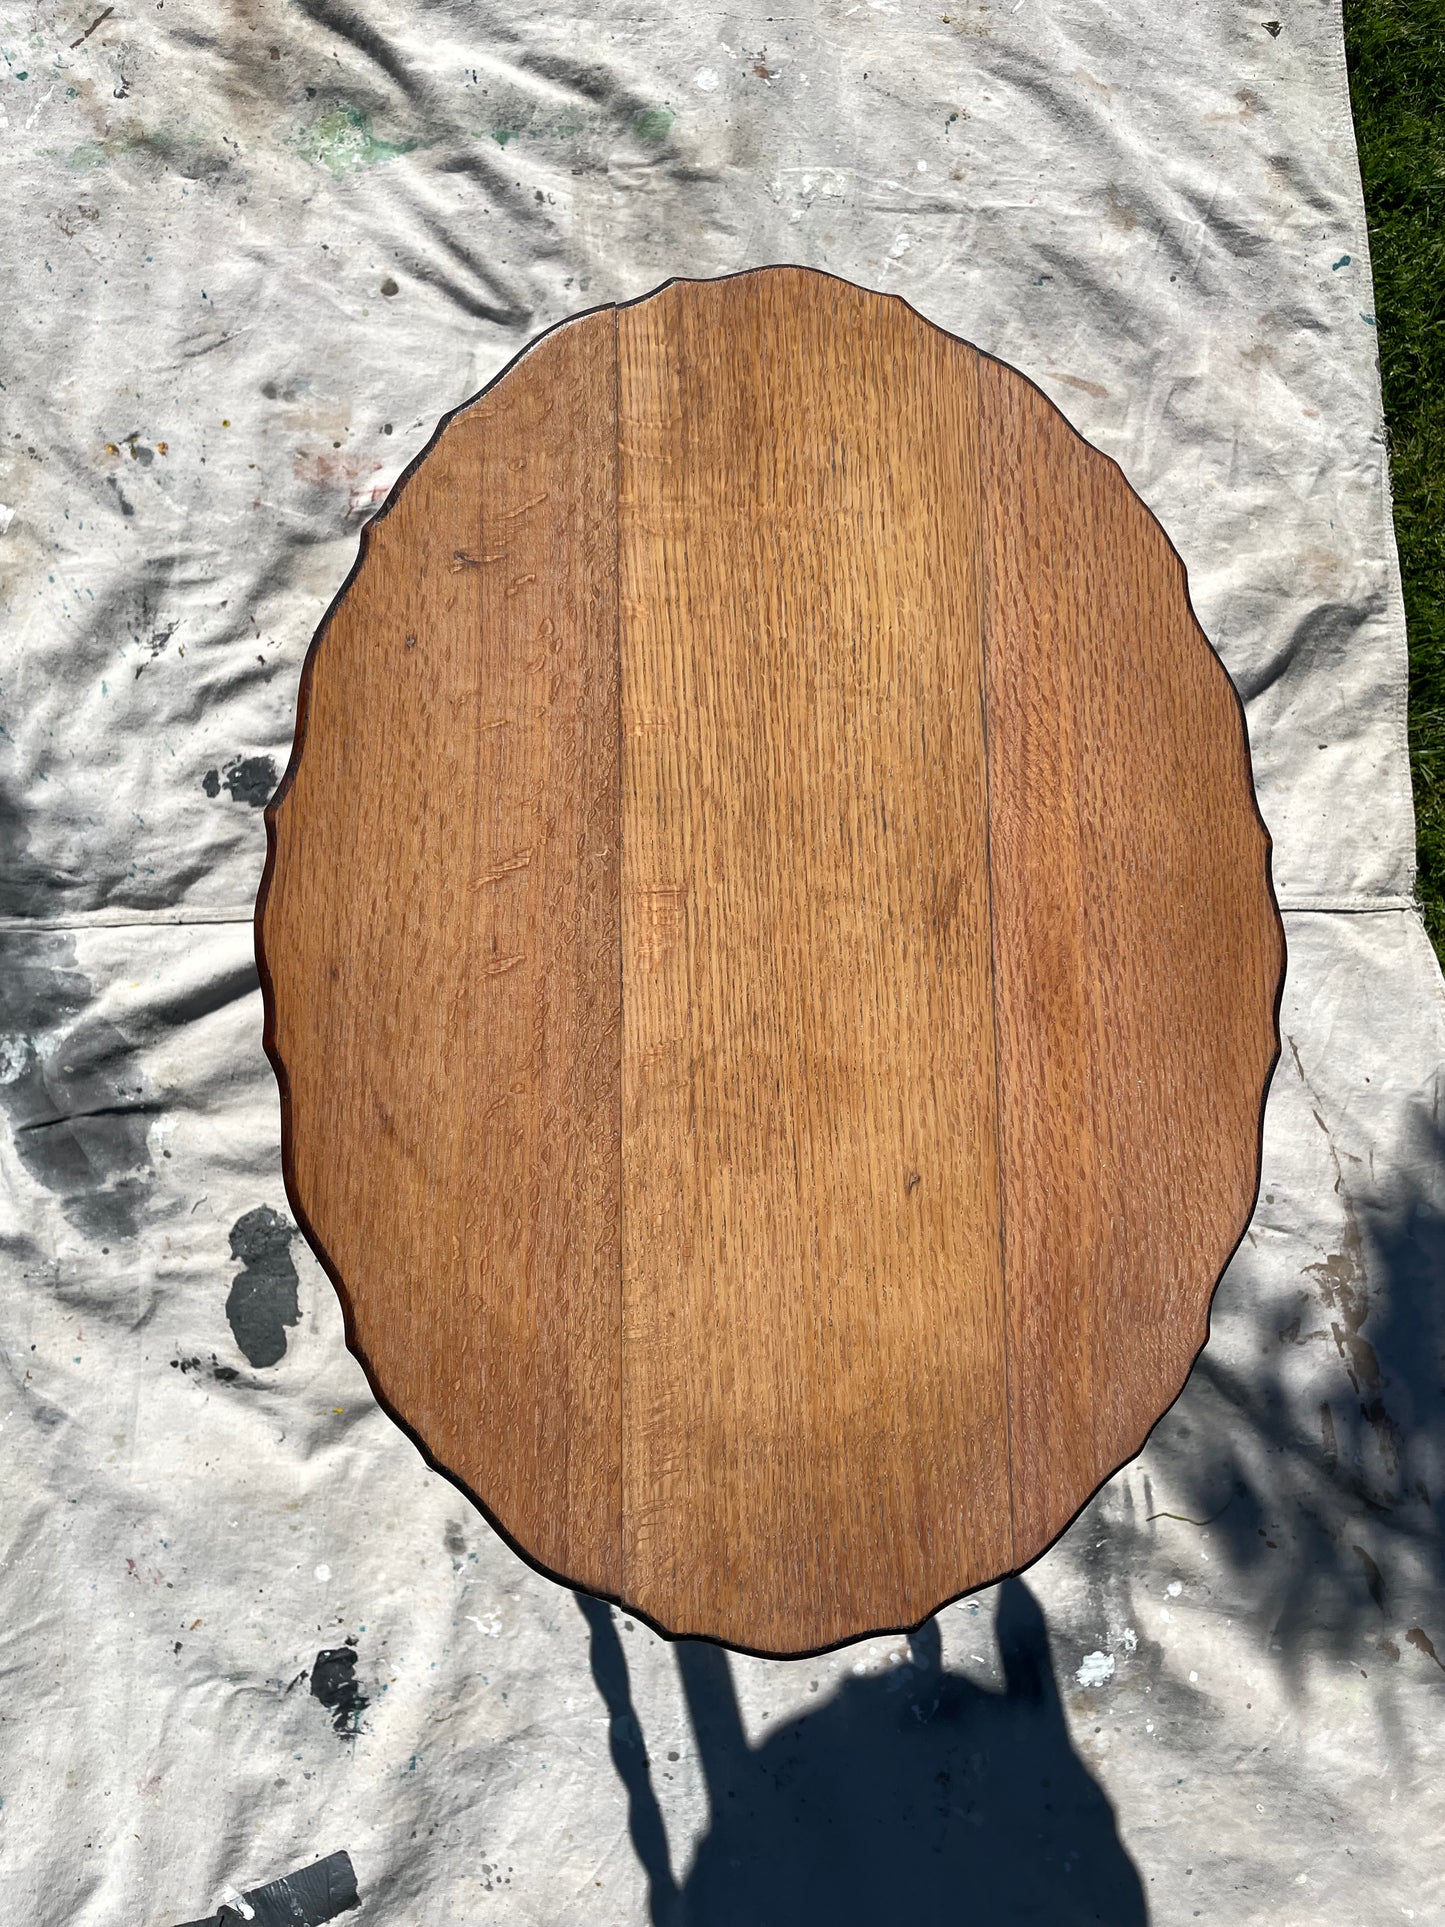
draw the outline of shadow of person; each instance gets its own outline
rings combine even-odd
[[[1141,1880],[1117,1834],[1111,1805],[1070,1745],[1042,1613],[1026,1584],[1015,1578],[1000,1587],[996,1631],[1005,1686],[996,1692],[943,1669],[939,1628],[932,1620],[908,1640],[911,1664],[847,1680],[823,1703],[779,1726],[755,1746],[745,1737],[726,1653],[704,1642],[682,1641],[674,1648],[709,1798],[710,1823],[683,1878],[675,1877],[618,1634],[607,1606],[578,1595],[590,1627],[592,1672],[610,1714],[612,1757],[627,1794],[632,1842],[649,1881],[650,1919],[657,1927],[790,1927],[815,1919],[839,1927],[905,1920],[912,1927],[1002,1927],[1025,1922],[1052,1927],[1147,1927]]]

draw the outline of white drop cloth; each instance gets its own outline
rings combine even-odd
[[[1137,1921],[1313,1927],[1445,1918],[1438,1717],[1445,1680],[1441,979],[1411,904],[1413,831],[1404,743],[1404,633],[1387,496],[1365,231],[1334,0],[1265,5],[1019,0],[679,8],[608,0],[583,12],[462,0],[37,1],[0,4],[3,335],[0,1096],[14,1131],[3,1157],[0,1881],[7,1916],[43,1927],[172,1927],[335,1851],[351,1856],[366,1918],[411,1927],[485,1921],[630,1923],[660,1921]],[[1196,610],[1244,693],[1291,955],[1259,1213],[1217,1299],[1211,1345],[1147,1448],[1001,1605],[989,1594],[942,1613],[941,1653],[884,1640],[808,1663],[691,1658],[692,1729],[674,1648],[579,1605],[517,1560],[373,1405],[329,1284],[288,1226],[249,921],[263,856],[261,805],[287,759],[301,657],[373,507],[437,421],[551,322],[665,280],[798,261],[889,291],[1035,378],[1146,497],[1186,560]]]

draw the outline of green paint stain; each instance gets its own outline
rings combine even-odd
[[[45,150],[47,156],[61,160],[73,171],[84,171],[107,165],[123,157],[133,156],[194,181],[213,181],[231,165],[226,149],[209,146],[203,139],[183,129],[143,128],[131,124],[125,131],[109,135],[102,141],[86,141],[63,153],[54,149]]]
[[[666,107],[653,107],[641,110],[633,117],[632,128],[638,138],[651,144],[659,144],[666,139],[675,117]]]
[[[1336,271],[1351,264],[1352,258],[1349,254],[1344,254],[1337,261],[1332,264],[1332,270]]]
[[[328,168],[337,178],[358,168],[376,165],[399,157],[413,150],[420,144],[416,141],[390,142],[376,138],[368,117],[350,104],[343,104],[323,111],[298,137],[295,145],[304,157]]]
[[[512,129],[499,129],[492,132],[492,137],[500,147],[505,148],[510,141],[518,137],[518,130]]]

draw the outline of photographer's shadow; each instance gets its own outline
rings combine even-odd
[[[1141,1878],[1119,1839],[1110,1804],[1070,1745],[1041,1610],[1025,1583],[1014,1578],[1000,1588],[996,1631],[1005,1686],[996,1692],[943,1669],[938,1624],[931,1620],[909,1640],[911,1664],[845,1681],[825,1702],[779,1726],[753,1747],[744,1735],[727,1656],[709,1643],[681,1640],[675,1650],[710,1802],[710,1823],[683,1878],[675,1877],[618,1633],[605,1604],[577,1595],[591,1631],[591,1668],[611,1718],[612,1758],[627,1791],[631,1840],[648,1878],[653,1927],[797,1927],[801,1921],[851,1927],[898,1921],[917,1927],[1004,1927],[1015,1921],[1065,1927],[1147,1927]]]

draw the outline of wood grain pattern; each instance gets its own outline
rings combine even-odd
[[[1011,1566],[982,728],[976,356],[847,284],[784,273],[733,283],[676,287],[619,317],[623,771],[623,1043],[624,1589],[669,1626],[774,1648],[825,1644],[861,1627],[920,1618],[943,1596]]]
[[[980,359],[981,441],[986,475],[985,558],[992,884],[1017,1552],[1027,1560],[1053,1540],[1103,1474],[1132,1456],[1181,1385],[1206,1335],[1210,1288],[1243,1233],[1255,1200],[1261,1090],[1275,1053],[1274,1000],[1283,960],[1281,932],[1265,889],[1269,839],[1251,807],[1248,757],[1237,700],[1190,610],[1182,563],[1117,468],[1084,443],[1044,397],[1005,366]]]
[[[352,1338],[384,1399],[538,1559],[603,1592],[620,1587],[618,766],[617,761],[615,328],[610,314],[561,329],[535,346],[508,380],[454,419],[367,535],[363,559],[310,662],[303,737],[288,790],[272,808],[276,852],[264,912],[264,956],[272,981],[273,1046],[288,1088],[287,1151],[293,1200],[345,1292]]]
[[[782,1654],[909,1622],[1036,1555],[1175,1396],[1204,1334],[1212,1288],[1252,1209],[1282,947],[1237,700],[1190,612],[1180,561],[1127,484],[1026,381],[888,299],[800,269],[669,288],[554,331],[449,426],[393,498],[309,659],[297,756],[269,816],[273,846],[258,928],[292,1199],[344,1294],[353,1341],[389,1405],[546,1570],[624,1601],[667,1629]]]

